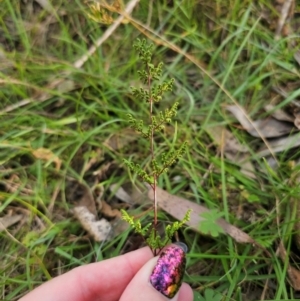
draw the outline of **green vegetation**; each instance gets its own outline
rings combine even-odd
[[[168,170],[186,151],[187,147],[187,143],[183,142],[177,150],[173,149],[164,151],[158,159],[156,151],[155,142],[156,134],[162,134],[167,124],[171,123],[172,119],[176,116],[179,103],[175,102],[171,107],[159,112],[155,115],[155,106],[161,102],[164,94],[169,91],[172,91],[173,87],[174,79],[160,83],[162,72],[163,63],[159,63],[156,67],[152,62],[153,50],[152,52],[153,44],[147,44],[146,39],[140,40],[135,41],[134,47],[137,51],[142,62],[143,69],[138,72],[140,79],[147,88],[132,88],[132,92],[135,98],[136,98],[149,107],[149,114],[148,118],[150,119],[148,126],[144,126],[144,121],[135,119],[131,114],[128,114],[129,122],[132,128],[141,134],[142,137],[149,140],[149,153],[151,170],[148,172],[138,164],[124,159],[124,162],[130,170],[131,170],[144,181],[149,184],[153,192],[153,221],[142,228],[140,220],[134,221],[133,217],[129,216],[125,210],[122,210],[122,218],[126,221],[135,229],[135,232],[142,235],[151,249],[154,255],[157,255],[161,249],[171,242],[174,235],[189,219],[190,209],[181,222],[175,222],[171,225],[167,225],[163,239],[159,234],[157,230],[158,222],[158,203],[156,190],[158,181],[160,176],[168,171]],[[153,85],[154,80],[159,82]]]
[[[97,208],[97,215],[110,221],[117,235],[108,241],[94,242],[74,216],[73,208],[86,194],[96,210],[96,200],[102,200],[118,211],[125,207],[145,225],[152,222],[151,204],[144,193],[141,201],[130,207],[118,200],[112,187],[124,187],[132,181],[136,190],[141,189],[139,176],[127,170],[123,158],[149,168],[149,147],[144,139],[130,127],[126,119],[129,113],[133,124],[145,118],[149,111],[144,102],[132,94],[131,86],[140,87],[138,71],[141,67],[132,43],[138,38],[153,42],[154,65],[164,62],[162,82],[174,77],[173,91],[168,91],[158,104],[158,110],[162,112],[176,104],[177,115],[172,114],[173,123],[166,125],[156,145],[156,152],[160,156],[167,150],[171,150],[188,142],[188,152],[157,179],[157,186],[173,194],[205,206],[212,211],[201,215],[208,220],[203,224],[203,232],[208,233],[211,226],[215,237],[203,235],[189,228],[179,230],[178,237],[189,246],[185,279],[195,290],[195,300],[288,300],[299,299],[298,295],[289,279],[289,260],[296,270],[299,265],[298,221],[299,173],[299,148],[289,148],[287,142],[281,152],[272,152],[275,158],[267,154],[264,161],[259,155],[260,148],[273,141],[250,135],[225,107],[240,104],[252,121],[268,117],[278,109],[284,109],[289,116],[297,116],[299,89],[299,66],[297,62],[297,35],[290,31],[281,37],[274,38],[279,15],[277,8],[268,1],[212,1],[186,0],[140,1],[129,18],[107,37],[105,33],[117,17],[118,3],[97,15],[82,1],[48,1],[53,5],[41,7],[36,1],[2,0],[0,6],[0,117],[1,122],[0,151],[1,170],[0,175],[0,282],[0,296],[5,300],[16,300],[25,293],[47,280],[78,266],[116,256],[142,246],[144,242],[129,229],[118,232],[112,215]],[[270,255],[253,245],[237,243],[231,236],[218,235],[222,230],[211,225],[222,215],[227,221],[248,234],[267,249]],[[166,211],[158,210],[158,231],[176,221]],[[226,150],[224,134],[216,139],[216,126],[229,132],[238,143]],[[233,149],[239,154],[243,153],[252,165],[251,176],[243,162],[229,156]],[[280,240],[290,255],[283,260],[276,255]],[[101,46],[86,59],[79,61],[102,36]],[[297,25],[291,13],[290,29]],[[274,105],[272,110],[267,112],[265,106],[270,104]],[[294,11],[299,13],[299,4],[295,2]]]

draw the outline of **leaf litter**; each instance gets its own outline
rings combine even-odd
[[[182,220],[186,212],[190,209],[192,209],[190,220],[186,224],[194,229],[195,231],[200,232],[199,227],[204,220],[205,222],[205,218],[200,215],[204,213],[210,212],[210,210],[204,206],[198,204],[175,195],[170,194],[161,188],[157,187],[157,195],[158,203],[159,207],[175,218],[175,219]],[[223,230],[227,234],[233,238],[236,242],[241,243],[250,243],[259,246],[263,249],[265,248],[261,246],[257,242],[246,233],[234,226],[229,223],[222,218],[219,218],[216,222]],[[153,191],[149,188],[148,195],[149,199],[153,200]]]
[[[95,200],[94,194],[97,193],[86,185],[78,182],[74,185],[74,181],[70,181],[69,184],[70,188],[67,193],[69,201],[75,204],[73,211],[74,215],[83,227],[94,240],[99,242],[102,241],[109,240],[128,229],[128,224],[122,220],[120,210],[112,207],[113,206],[102,199],[103,193],[102,190]],[[100,168],[94,170],[92,174],[96,184],[103,178],[110,168],[115,168],[113,162],[105,163],[101,162],[102,154],[102,150],[99,148],[91,154],[90,159],[84,164],[83,169],[84,173],[86,173],[94,167],[100,164]],[[105,140],[104,145],[113,151],[117,151],[121,149],[137,138],[136,133],[130,128],[126,128],[112,135]],[[114,196],[126,203],[131,204],[132,202],[131,196],[121,187],[117,187],[116,184],[112,184],[109,189],[116,195]],[[100,212],[103,217],[99,220],[96,213]]]
[[[242,107],[235,105],[227,106],[227,110],[231,112],[247,132],[254,137],[274,138],[288,134],[292,131],[293,127],[292,125],[283,121],[278,120],[272,117],[250,121],[248,115]]]
[[[299,112],[298,101],[294,100],[291,105],[285,108],[285,110],[277,108],[275,104],[269,104],[264,106],[265,111],[269,116],[263,119],[254,120],[250,120],[246,112],[242,107],[235,105],[227,106],[227,110],[233,114],[245,130],[251,135],[255,137],[266,138],[276,138],[274,139],[268,140],[268,145],[263,145],[256,153],[256,158],[260,158],[272,155],[272,159],[275,153],[286,152],[291,149],[300,146],[300,133],[295,133],[300,127],[300,116]],[[283,241],[280,239],[276,254],[277,253],[283,263],[287,264],[287,276],[290,284],[296,292],[300,290],[300,271],[290,263],[290,257],[285,248]],[[299,222],[294,222],[294,229],[295,233],[293,238],[299,249]],[[299,210],[298,199],[292,199],[291,204],[296,204],[296,219],[299,220]],[[277,162],[274,156],[276,163],[273,167],[273,170],[277,168]],[[262,297],[262,299],[266,290],[268,281],[267,282]],[[287,98],[288,96],[286,92],[284,92],[284,97]],[[224,152],[226,156],[226,147],[224,147]],[[271,172],[267,168],[264,172]],[[267,157],[267,161],[268,163],[270,158]],[[297,179],[299,183],[299,175]],[[277,220],[279,226],[279,220]]]
[[[250,156],[248,148],[244,145],[242,145],[232,133],[224,127],[219,125],[212,127],[208,127],[205,129],[212,139],[224,152],[225,157],[236,164],[241,165],[241,172],[246,176],[251,178],[255,178],[255,170],[253,165],[250,160]]]
[[[8,214],[0,218],[0,232],[17,223],[25,217],[21,214],[9,214],[8,212]]]
[[[284,264],[287,260],[287,272],[289,280],[291,285],[296,291],[300,291],[300,271],[291,265],[289,261],[289,257],[282,241],[280,241],[278,248],[278,254]]]
[[[272,104],[266,104],[264,108],[267,114],[270,115],[276,119],[282,121],[290,122],[294,122],[294,118],[292,116],[282,109],[280,109],[276,108],[276,106]]]
[[[40,148],[36,149],[33,149],[32,152],[33,156],[38,159],[40,159],[46,161],[49,163],[54,162],[56,170],[60,170],[62,162],[60,158],[56,155],[49,149],[45,148]]]
[[[74,208],[74,214],[75,216],[81,224],[84,229],[93,237],[95,241],[99,242],[103,241],[108,240],[112,237],[111,233],[112,229],[111,225],[107,220],[103,218],[99,220],[97,220],[95,215],[88,210],[87,207],[83,206],[78,206]]]
[[[112,229],[111,225],[108,220],[104,218],[98,219],[97,214],[97,210],[95,201],[92,192],[89,187],[80,183],[76,183],[74,186],[74,180],[72,187],[67,193],[69,202],[75,203],[73,210],[74,215],[82,226],[95,241],[99,242],[111,239],[112,237]]]

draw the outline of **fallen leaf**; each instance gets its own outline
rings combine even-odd
[[[0,219],[0,232],[12,225],[20,221],[23,217],[23,215],[22,214],[18,214],[12,215],[9,214],[1,218]]]
[[[295,117],[294,121],[294,125],[299,129],[300,129],[300,112],[294,112],[294,117]]]
[[[37,148],[39,149],[32,150],[32,154],[38,159],[44,160],[45,161],[54,162],[56,166],[56,170],[60,170],[60,169],[62,162],[59,158],[59,157],[54,154],[51,150],[44,148]]]
[[[13,174],[4,182],[5,188],[6,186],[7,191],[14,193],[17,192],[23,195],[32,195],[33,192],[32,189],[27,188],[26,185],[24,188],[24,184],[17,174]]]
[[[112,237],[112,228],[110,224],[106,219],[102,218],[102,219],[97,221],[95,215],[90,212],[85,206],[74,207],[74,214],[81,224],[84,229],[93,237],[95,241],[99,242],[103,241],[108,240]]]
[[[75,207],[86,207],[92,214],[96,216],[97,212],[94,196],[93,196],[92,192],[89,187],[83,184],[76,181],[69,181],[66,190],[66,194],[68,202],[73,203]]]
[[[145,187],[142,185],[138,185],[138,183],[135,183],[134,185],[130,182],[122,184],[122,187],[117,187],[120,186],[116,184],[112,184],[110,187],[110,191],[120,200],[131,205],[135,204],[144,204],[145,202],[145,195],[144,191]]]
[[[156,189],[158,203],[159,207],[178,220],[182,220],[189,209],[192,209],[190,220],[186,224],[191,227],[199,233],[199,224],[205,219],[200,216],[203,212],[209,212],[209,209],[203,206],[190,201],[171,194],[158,187]],[[231,236],[236,242],[241,243],[248,243],[255,244],[264,250],[266,249],[261,246],[252,238],[249,235],[238,228],[230,224],[226,221],[221,218],[217,220],[217,224],[224,230],[224,232]],[[150,188],[148,191],[148,197],[153,201],[153,190]]]
[[[282,36],[280,35],[287,36],[291,33],[290,22],[289,22],[294,13],[295,8],[295,4],[294,0],[286,0],[282,2],[282,5],[278,5],[278,1],[276,7],[276,8],[279,13],[278,23],[277,24],[275,36],[275,40],[280,40],[278,39]]]
[[[264,108],[268,114],[272,116],[273,117],[278,120],[290,122],[294,122],[294,118],[287,113],[283,110],[281,109],[277,109],[275,105],[269,104],[264,107]]]
[[[288,260],[287,272],[291,286],[297,291],[299,291],[300,289],[300,271],[298,270],[290,264],[286,250],[282,242],[280,241],[278,248],[279,254],[279,256],[284,263]]]
[[[224,154],[226,158],[230,160],[234,163],[239,165],[243,174],[247,176],[252,178],[256,178],[255,171],[254,167],[250,161],[249,153],[248,152],[248,148],[240,143],[231,132],[222,126],[215,126],[206,128],[206,131],[217,145],[223,148]]]
[[[49,2],[48,0],[35,0],[43,9],[49,13],[53,13],[54,11],[54,10],[52,6]]]
[[[286,122],[277,120],[272,117],[269,117],[265,119],[261,119],[254,121],[250,121],[249,115],[240,107],[235,105],[230,105],[232,106],[227,106],[227,110],[231,112],[237,119],[246,131],[252,136],[257,137],[272,138],[282,136],[286,134],[290,133],[294,126]]]
[[[132,200],[130,195],[121,187],[119,187],[117,188],[118,185],[116,184],[112,184],[110,187],[110,191],[120,200],[126,203],[131,204],[132,204]]]
[[[101,204],[101,210],[102,214],[110,218],[118,217],[121,218],[122,216],[121,212],[120,211],[116,209],[112,209],[112,207],[104,201],[102,199]]]
[[[272,152],[275,153],[289,150],[289,149],[300,146],[300,133],[286,137],[278,138],[273,140],[269,142],[269,148],[265,147],[265,146],[260,149],[257,153],[258,158],[259,157],[264,157],[268,155]]]
[[[116,134],[111,135],[109,138],[108,137],[104,143],[104,145],[105,145],[113,150],[118,150],[122,148],[126,145],[127,145],[131,142],[137,139],[137,134],[134,130],[130,128],[127,128],[120,131]]]
[[[300,50],[296,51],[294,54],[294,58],[300,66]]]
[[[248,148],[240,143],[231,132],[224,127],[222,126],[216,126],[212,127],[208,127],[205,129],[206,131],[220,147],[224,142],[223,148],[225,153],[228,153],[230,157],[232,153],[235,154],[240,152],[244,153],[248,153]]]

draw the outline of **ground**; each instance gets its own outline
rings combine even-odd
[[[123,159],[133,159],[147,169],[149,165],[149,144],[128,123],[128,113],[145,122],[149,120],[147,104],[134,97],[130,86],[141,87],[137,71],[142,68],[132,44],[138,38],[154,44],[154,63],[163,62],[163,79],[175,78],[173,91],[166,94],[156,110],[163,111],[178,100],[179,104],[177,116],[156,139],[156,152],[160,154],[188,141],[187,153],[159,178],[159,232],[172,221],[182,218],[187,209],[193,207],[194,212],[189,223],[174,237],[188,244],[187,268],[184,278],[193,288],[196,300],[293,300],[299,298],[299,213],[299,138],[300,118],[299,41],[300,7],[298,2],[289,0],[257,1],[236,0],[212,1],[199,0],[127,1],[109,1],[108,5],[85,1],[1,0],[0,5],[0,115],[1,121],[0,246],[1,296],[3,300],[15,300],[42,283],[77,266],[113,257],[141,247],[145,242],[120,219],[123,208],[146,224],[153,220],[151,199],[147,197],[147,189],[140,179],[125,166]]]

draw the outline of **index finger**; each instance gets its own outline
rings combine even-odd
[[[18,301],[31,301],[35,300],[52,301],[89,301],[96,300],[115,301],[119,299],[126,287],[137,272],[153,255],[149,248],[146,247],[118,257],[87,265],[76,268],[65,274],[55,278],[39,287]]]

